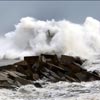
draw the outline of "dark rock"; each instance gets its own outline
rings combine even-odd
[[[72,72],[75,73],[79,72],[86,69],[81,68],[77,63],[75,63],[74,61],[73,63],[64,65],[65,66]]]
[[[27,63],[29,65],[33,65],[35,63],[39,61],[39,56],[30,56],[28,57],[24,57],[24,59]]]
[[[33,73],[33,80],[38,80],[39,79],[39,75],[37,73]]]
[[[79,57],[76,57],[75,60],[75,62],[81,65],[87,60],[83,60]]]
[[[51,70],[51,68],[55,68],[60,70],[64,70],[62,67],[55,65],[51,63],[45,63],[47,64],[47,68],[48,66]]]
[[[0,81],[2,81],[7,80],[7,79],[6,75],[2,75],[0,72]]]
[[[17,75],[24,78],[26,77],[26,75],[18,72],[16,71],[11,71],[13,72]]]
[[[9,65],[0,67],[0,87],[6,87],[4,88],[11,87],[11,88],[14,87],[29,84],[33,84],[37,87],[41,88],[42,87],[41,84],[33,82],[34,81],[45,78],[47,81],[54,82],[63,81],[74,82],[89,81],[96,80],[100,80],[100,76],[96,71],[92,72],[88,72],[88,71],[82,68],[81,67],[82,63],[83,65],[84,60],[83,60],[78,57],[74,58],[74,57],[62,55],[61,58],[58,58],[57,55],[42,54],[39,56],[24,57],[24,61],[21,61],[16,63],[12,65]]]
[[[97,75],[91,72],[87,72],[87,75],[89,80],[87,81],[99,80],[100,80],[100,77]]]
[[[38,88],[42,88],[42,85],[40,83],[36,82],[32,83]]]
[[[80,81],[87,81],[87,72],[85,71],[83,72],[79,72],[75,74],[78,78]]]
[[[66,65],[66,64],[70,64],[74,62],[75,62],[75,58],[74,58],[70,56],[62,55],[60,59],[60,63]]]
[[[21,61],[19,62],[18,62],[14,64],[15,66],[15,67],[22,66],[27,66],[28,65],[26,61]],[[16,65],[17,65],[18,66],[16,66]]]
[[[14,65],[9,65],[5,66],[0,66],[0,71],[7,70],[14,70],[16,69],[12,66]]]
[[[11,88],[9,89],[14,88],[15,88],[15,86],[11,84],[6,80],[7,81],[0,81],[0,88]]]
[[[100,76],[100,72],[96,70],[95,69],[92,73],[98,76]]]
[[[64,65],[69,64],[70,64],[74,62],[80,65],[84,64],[82,63],[86,61],[79,58],[80,57],[75,57],[75,58],[71,56],[62,55],[60,60],[61,64],[66,64]]]
[[[51,77],[52,75],[55,79],[55,81],[63,81],[63,79],[56,74],[56,73],[52,71],[47,68],[45,68],[45,71],[50,74]]]
[[[9,77],[9,75],[16,78],[16,77],[20,77],[17,75],[16,75],[14,71],[8,71],[7,69],[6,73],[8,74]]]
[[[32,81],[28,80],[25,79],[20,77],[16,77],[15,80],[17,81],[22,85],[32,84]]]

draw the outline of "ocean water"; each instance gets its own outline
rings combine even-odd
[[[52,83],[44,82],[42,79],[43,82],[40,81],[42,80],[40,80],[38,81],[41,82],[43,88],[37,88],[33,86],[35,85],[30,85],[20,86],[22,87],[15,89],[17,90],[1,89],[0,90],[0,100],[100,100],[100,81],[87,82],[75,83],[62,82]]]
[[[61,82],[54,83],[48,82],[45,80],[37,80],[37,82],[39,82],[42,86],[44,88],[38,88],[31,84],[30,84],[23,86],[17,88],[13,90],[11,89],[6,89],[4,88],[0,89],[0,100],[100,100],[100,81],[84,82],[72,82],[74,83],[59,81]],[[99,74],[100,72],[100,61],[99,57],[96,56],[94,59],[88,60],[81,66],[83,67],[89,71],[94,71],[94,70],[98,71]],[[19,60],[1,60],[0,63],[1,64],[3,65],[3,62],[6,66],[8,64],[12,64],[16,62],[17,61]]]
[[[0,66],[6,65],[8,64],[12,64],[17,61],[13,59],[20,59],[22,60],[24,56],[38,55],[42,53],[52,54],[56,54],[59,56],[63,54],[65,55],[78,56],[83,59],[87,59],[87,61],[81,66],[89,71],[93,71],[94,70],[98,71],[99,74],[100,72],[100,21],[97,20],[91,17],[87,17],[84,23],[83,24],[79,24],[73,23],[67,20],[55,21],[56,20],[46,21],[41,21],[34,18],[28,17],[24,18],[22,18],[19,23],[15,26],[15,30],[11,32],[6,33],[2,36],[0,38]],[[38,82],[42,84],[43,88],[37,88],[33,85],[27,85],[19,87],[14,90],[8,89],[3,89],[5,88],[0,89],[0,100],[100,100],[100,81],[84,82],[77,83],[73,82],[74,83],[64,82],[61,81],[56,83],[51,83],[44,80],[38,80]]]
[[[17,25],[15,25],[15,30],[12,31],[4,34],[3,36],[0,36],[0,59],[13,59],[18,58],[23,59],[24,56],[37,55],[41,54],[42,53],[56,54],[59,56],[63,54],[65,55],[78,56],[82,58],[87,59],[94,58],[95,55],[99,55],[100,47],[100,21],[97,20],[91,17],[87,17],[83,24],[81,24],[73,23],[67,20],[59,20],[61,21],[50,20],[44,21],[38,20],[34,18],[29,17],[25,17],[24,19],[23,17]]]

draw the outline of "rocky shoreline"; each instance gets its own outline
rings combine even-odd
[[[34,56],[24,57],[24,60],[16,63],[0,67],[0,88],[14,88],[18,87],[22,85],[33,84],[37,87],[42,88],[42,85],[39,83],[35,82],[36,80],[43,79],[45,78],[47,81],[54,82],[62,81],[73,82],[80,82],[85,81],[85,82],[89,81],[100,80],[100,76],[95,71],[93,72],[89,72],[81,67],[85,60],[83,60],[78,57],[74,58],[76,57],[62,55],[60,58],[55,55],[42,54],[39,56]]]

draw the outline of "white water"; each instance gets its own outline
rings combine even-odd
[[[38,55],[42,53],[48,53],[53,54],[55,53],[60,56],[61,54],[65,54],[75,56],[80,56],[80,57],[88,59],[92,57],[92,58],[99,53],[100,47],[100,23],[98,20],[94,19],[91,17],[87,17],[84,23],[80,25],[80,24],[73,23],[69,21],[66,20],[58,21],[53,20],[49,21],[42,21],[34,19],[35,18],[25,17],[27,18],[22,18],[18,24],[16,25],[15,26],[15,30],[11,32],[6,33],[5,35],[0,38],[0,57],[1,59],[6,58],[11,58],[9,59],[18,58],[23,58],[24,56],[31,55]],[[49,30],[49,34],[48,32]]]
[[[81,25],[80,24],[76,24],[66,20],[60,21],[53,21],[55,20],[49,21],[41,21],[28,17],[24,18],[23,17],[18,25],[17,23],[16,27],[15,31],[7,33],[3,36],[0,39],[0,57],[1,59],[6,58],[12,59],[17,58],[22,58],[26,55],[37,55],[43,53],[56,53],[57,55],[66,54],[76,56],[80,56],[80,57],[88,59],[88,61],[82,66],[86,68],[86,69],[90,71],[97,70],[100,72],[100,52],[99,54],[100,46],[100,22],[90,17],[86,18],[85,22]],[[48,83],[43,80],[41,81],[40,81],[43,87],[44,88],[37,88],[33,86],[35,85],[30,85],[22,86],[14,91],[13,90],[5,89],[0,89],[0,100],[100,100],[100,81],[87,82],[75,83],[62,82],[54,83]],[[48,34],[48,29],[50,32],[50,34]]]
[[[28,85],[20,87],[20,88],[15,91],[6,89],[0,89],[0,100],[100,100],[100,81],[93,81],[95,82],[90,82],[84,83],[86,82],[76,83],[61,82],[55,83],[46,83],[46,85],[43,85],[43,88],[37,88],[32,85]]]

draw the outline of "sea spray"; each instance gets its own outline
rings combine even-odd
[[[6,33],[5,35],[0,38],[0,59],[7,58],[12,59],[17,58],[21,58],[21,59],[25,56],[40,55],[38,54],[45,53],[52,54],[56,54],[59,56],[63,54],[67,55],[78,56],[79,56],[83,58],[88,59],[99,53],[100,47],[100,23],[98,20],[94,19],[91,17],[87,17],[84,23],[83,24],[79,24],[73,23],[67,20],[57,21],[53,20],[49,21],[43,21],[39,20],[29,17],[25,17],[24,19],[23,17],[17,25],[15,25],[15,30],[11,32]]]

